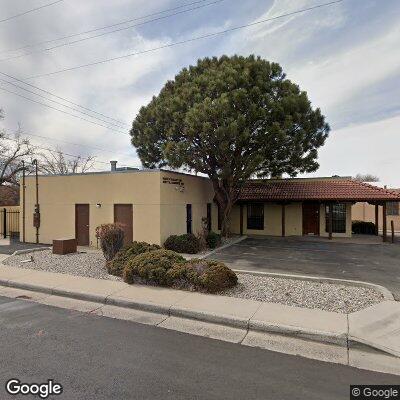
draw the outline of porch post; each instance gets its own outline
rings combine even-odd
[[[285,203],[282,203],[281,207],[282,209],[282,237],[285,237],[285,215],[286,207]]]
[[[243,205],[241,202],[240,207],[240,235],[243,235]]]
[[[333,210],[332,203],[329,203],[328,206],[329,213],[328,218],[329,240],[332,240],[332,234],[333,216]]]
[[[382,220],[383,226],[383,242],[386,242],[387,240],[387,215],[386,201],[384,201],[383,204],[383,222]]]
[[[375,204],[375,235],[378,236],[379,232],[379,205],[377,204]]]

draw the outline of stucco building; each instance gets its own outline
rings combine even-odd
[[[53,239],[76,237],[80,245],[96,245],[95,228],[102,223],[117,222],[124,224],[126,241],[136,240],[162,244],[170,234],[196,233],[201,231],[204,219],[208,220],[211,229],[218,232],[220,228],[220,220],[212,185],[208,178],[163,170],[119,170],[114,167],[114,171],[56,176],[52,175],[39,176],[37,184],[34,175],[26,178],[25,189],[21,188],[22,199],[20,224],[21,240],[29,242],[51,243]],[[298,235],[351,236],[352,206],[355,202],[373,202],[400,201],[400,194],[345,178],[258,180],[249,181],[242,190],[239,198],[233,209],[231,227],[232,233],[258,235]]]
[[[376,222],[375,206],[365,202],[353,204],[352,211],[352,217],[353,221],[357,221]],[[393,222],[395,232],[400,233],[400,202],[388,202],[386,208],[387,224],[390,225],[392,220]],[[383,207],[378,205],[378,218],[377,216],[378,224],[378,228],[381,232],[383,228]],[[393,192],[400,194],[400,189],[389,189]]]

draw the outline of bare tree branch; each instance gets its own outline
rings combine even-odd
[[[63,175],[67,174],[84,173],[93,168],[95,157],[93,156],[82,157],[80,156],[70,159],[66,159],[65,155],[58,149],[45,153],[41,153],[40,156],[39,170],[44,173],[49,174],[58,174]]]

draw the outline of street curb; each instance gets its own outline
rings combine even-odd
[[[119,306],[119,307],[151,312],[172,317],[179,317],[232,327],[245,329],[249,332],[259,332],[279,334],[291,337],[307,339],[316,342],[333,344],[343,347],[349,347],[350,341],[400,358],[396,351],[384,348],[357,338],[349,336],[348,332],[343,334],[338,334],[299,327],[286,325],[276,325],[263,321],[253,320],[250,318],[236,318],[229,315],[193,310],[176,306],[168,306],[160,304],[148,302],[141,302],[115,297],[112,294],[107,296],[94,294],[90,294],[78,291],[68,290],[56,287],[47,287],[40,285],[19,282],[10,279],[6,280],[0,280],[0,285],[10,287],[32,291],[79,300],[94,302],[101,304]]]
[[[248,274],[256,276],[264,276],[287,279],[313,281],[323,283],[341,284],[347,286],[364,287],[373,289],[381,293],[385,300],[395,301],[394,297],[390,290],[383,286],[367,282],[361,281],[340,279],[336,278],[329,278],[314,276],[310,276],[289,274],[285,274],[269,272],[253,271],[249,270],[233,269],[234,273],[239,273]]]
[[[200,259],[204,259],[217,252],[218,251],[225,249],[238,243],[248,238],[248,236],[244,235],[237,238],[231,242],[216,248],[206,253],[198,255],[196,254],[181,254],[182,256],[188,260],[192,259],[193,258]]]
[[[180,317],[232,327],[245,329],[248,331],[256,331],[270,333],[278,333],[289,336],[298,337],[303,337],[313,341],[325,343],[334,343],[346,347],[347,345],[347,334],[344,340],[338,339],[338,335],[327,332],[320,332],[297,327],[279,326],[253,321],[249,318],[235,318],[229,315],[211,313],[183,308],[176,306],[168,306],[147,302],[139,302],[117,297],[91,294],[54,287],[51,288],[40,285],[18,282],[11,280],[0,280],[0,285],[44,293],[59,296],[98,303],[151,312],[169,316]]]
[[[13,252],[10,256],[10,257],[15,255],[19,255],[28,253],[42,251],[52,249],[52,247],[35,247],[37,248],[25,249],[17,250]],[[9,258],[8,256],[7,258]]]

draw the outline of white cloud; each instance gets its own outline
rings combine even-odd
[[[326,144],[319,152],[320,160],[320,168],[317,173],[312,174],[311,176],[330,176],[338,174],[344,176],[354,176],[358,173],[370,173],[381,178],[382,183],[394,187],[400,187],[399,169],[400,155],[399,157],[400,139],[398,132],[400,124],[400,115],[395,117],[371,123],[352,126],[341,129],[331,132],[330,136]]]

